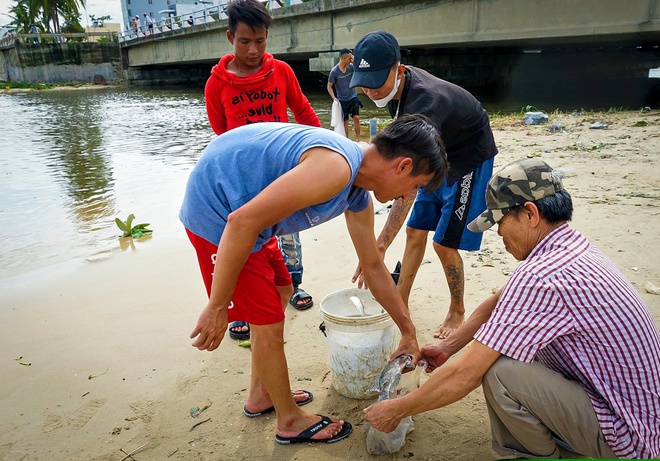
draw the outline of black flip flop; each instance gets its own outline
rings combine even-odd
[[[292,296],[289,302],[295,309],[303,311],[312,307],[314,303],[312,297],[302,289],[298,287],[296,287]],[[306,298],[310,300],[303,304],[298,304],[299,301]]]
[[[272,406],[259,412],[250,412],[244,404],[243,411],[245,415],[252,418],[271,413],[276,411],[274,406]],[[304,392],[308,394],[308,398],[304,400],[296,402],[297,406],[302,406],[307,404],[311,402],[314,397],[312,393],[306,390],[299,390],[300,392]],[[292,392],[292,396],[295,394]]]
[[[401,261],[398,261],[394,270],[391,274],[392,277],[394,281],[395,285],[398,285],[399,277],[400,277],[401,265]]]
[[[319,443],[331,443],[336,442],[345,438],[352,432],[352,426],[349,422],[345,421],[340,432],[328,439],[312,439],[311,437],[324,428],[333,422],[328,416],[318,415],[322,417],[321,421],[309,427],[294,437],[283,437],[276,434],[275,439],[278,443],[283,444]]]
[[[249,339],[250,335],[249,323],[244,321],[234,321],[229,324],[228,327],[230,338],[237,340],[242,340]],[[243,326],[249,327],[247,331],[241,332],[232,331],[232,328],[244,327]]]

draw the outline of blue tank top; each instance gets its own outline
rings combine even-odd
[[[354,142],[330,130],[295,124],[270,122],[248,125],[231,130],[218,137],[208,145],[190,175],[179,217],[186,228],[193,233],[217,245],[226,225],[228,215],[252,199],[275,180],[296,166],[304,152],[315,147],[324,147],[336,152],[345,158],[351,170],[350,182],[339,194],[327,201],[300,210],[260,233],[253,251],[258,251],[262,245],[276,235],[283,235],[304,230],[330,220],[347,210],[357,212],[364,210],[370,201],[369,191],[353,186],[353,182],[363,159],[362,149]],[[305,187],[302,183],[299,190],[304,193]]]

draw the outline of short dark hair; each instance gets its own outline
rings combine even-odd
[[[239,22],[246,23],[253,31],[260,28],[268,30],[272,22],[272,19],[268,11],[260,1],[256,0],[233,0],[227,5],[228,27],[230,32],[234,34]]]
[[[351,54],[352,52],[351,50],[347,48],[343,48],[340,52],[340,56],[343,56],[347,54]]]
[[[539,215],[546,221],[551,224],[562,223],[571,221],[573,210],[572,198],[567,190],[563,189],[552,195],[544,197],[533,202],[539,211]],[[510,209],[507,213],[512,213],[517,217],[524,209],[523,204]]]
[[[440,187],[446,176],[449,168],[445,147],[440,134],[427,117],[419,114],[401,116],[395,120],[373,138],[372,142],[377,148],[380,154],[387,159],[393,159],[399,157],[410,157],[413,161],[412,175],[433,174],[433,177],[423,189],[428,192],[432,192]]]

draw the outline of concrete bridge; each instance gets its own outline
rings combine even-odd
[[[605,45],[614,43],[641,46],[652,43],[660,44],[660,0],[455,0],[433,1],[411,0],[313,0],[305,3],[273,10],[274,21],[270,31],[268,50],[280,58],[289,61],[301,61],[318,56],[320,52],[335,51],[345,47],[352,48],[363,35],[374,30],[387,30],[395,35],[403,48],[420,49],[456,48],[529,47],[587,44]],[[161,33],[153,37],[143,37],[123,42],[129,68],[140,68],[216,62],[222,55],[233,51],[226,38],[227,20],[220,19],[213,22]]]
[[[438,76],[493,99],[539,104],[542,96],[549,104],[576,107],[660,107],[660,0],[311,0],[304,3],[272,10],[274,21],[269,33],[268,50],[291,65],[305,90],[324,91],[325,83],[322,73],[327,73],[336,62],[340,48],[352,48],[359,39],[371,30],[387,30],[397,37],[402,47],[402,63],[421,67]],[[0,44],[0,79],[37,82],[90,80],[98,75],[110,82],[124,80],[137,85],[179,84],[202,85],[208,77],[210,69],[222,55],[233,51],[226,38],[227,16],[217,7],[205,10],[189,24],[182,18],[157,22],[154,35],[135,37],[123,35],[118,43],[107,43],[93,52],[91,44]],[[84,76],[72,75],[71,68],[87,72]],[[588,96],[599,105],[579,106],[587,103]]]

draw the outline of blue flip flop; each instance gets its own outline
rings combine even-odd
[[[352,432],[352,426],[349,422],[345,421],[340,432],[328,439],[311,439],[314,435],[324,428],[333,423],[333,422],[328,416],[319,415],[323,419],[299,433],[298,436],[292,437],[285,437],[275,434],[275,439],[278,443],[283,444],[319,443],[331,443],[336,442],[345,438]]]
[[[271,413],[275,411],[275,407],[273,406],[259,412],[250,412],[244,404],[243,411],[245,415],[252,418],[260,416],[266,414]],[[304,400],[295,403],[300,407],[307,404],[311,402],[314,397],[312,393],[306,390],[299,390],[299,392],[304,392],[308,394],[308,398]],[[292,392],[292,396],[295,394]]]

